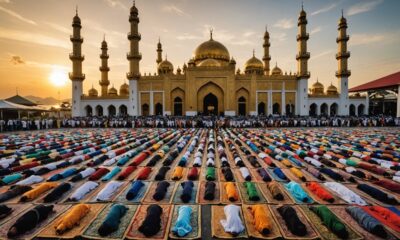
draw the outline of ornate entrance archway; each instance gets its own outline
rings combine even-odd
[[[203,104],[204,114],[207,115],[218,115],[218,99],[214,94],[210,93],[204,97]]]

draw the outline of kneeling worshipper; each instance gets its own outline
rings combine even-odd
[[[198,175],[199,175],[197,167],[192,167],[188,173],[188,179],[191,180],[196,180],[198,179]]]
[[[186,203],[190,201],[192,196],[192,193],[194,185],[192,181],[184,181],[186,182],[182,182],[181,185],[183,189],[182,193],[180,197],[183,202]]]
[[[109,235],[117,230],[119,226],[121,219],[126,213],[128,209],[127,207],[121,204],[114,204],[110,209],[107,215],[101,224],[101,225],[98,230],[99,235],[103,237]]]
[[[71,201],[79,201],[84,198],[87,194],[99,186],[99,185],[97,182],[89,181],[83,184],[77,189],[72,193],[69,199]]]
[[[280,168],[277,167],[273,169],[273,173],[279,178],[285,181],[289,181],[289,179],[287,177]]]
[[[238,194],[235,184],[232,182],[226,182],[225,185],[225,189],[227,198],[232,202],[237,201],[239,197]]]
[[[346,208],[346,212],[355,220],[356,220],[359,225],[368,232],[373,234],[382,238],[386,238],[387,237],[387,233],[384,226],[375,218],[366,212],[361,208],[356,206],[349,206],[347,207]]]
[[[208,200],[210,201],[214,200],[215,196],[215,190],[216,184],[213,182],[207,182],[206,181],[205,186],[204,200]]]
[[[251,181],[252,178],[249,171],[247,167],[240,167],[240,169],[239,169],[244,180],[247,181]]]
[[[84,179],[96,172],[97,171],[93,168],[92,168],[89,167],[84,170],[80,172],[71,178],[70,181],[75,182],[79,181],[80,180]]]
[[[251,182],[245,182],[244,184],[246,188],[247,194],[249,198],[250,201],[259,201],[260,199],[258,192],[256,188],[255,183]]]
[[[43,193],[51,189],[56,187],[58,184],[59,183],[51,182],[44,182],[46,183],[41,183],[40,185],[29,191],[24,193],[20,199],[20,202],[25,202],[30,201],[37,198],[38,197]]]
[[[232,234],[233,236],[237,236],[238,235],[245,230],[242,220],[240,216],[240,207],[236,205],[227,205],[224,207],[224,211],[226,219],[224,219],[220,220],[220,222],[226,232]]]
[[[56,174],[52,176],[48,179],[46,180],[52,182],[54,181],[57,181],[63,179],[64,179],[73,175],[79,172],[80,171],[76,168],[70,168],[68,169],[67,169],[60,173]]]
[[[279,201],[284,200],[284,195],[279,186],[279,183],[276,181],[271,181],[271,182],[267,184],[267,187],[274,199]]]
[[[293,174],[304,182],[306,181],[306,179],[303,173],[299,169],[295,167],[288,168],[290,169],[290,170]]]
[[[161,227],[161,216],[163,212],[163,210],[159,205],[153,204],[148,206],[146,216],[145,218],[139,227],[138,230],[147,237],[150,237],[156,234],[160,231]]]
[[[292,234],[299,236],[304,236],[307,234],[307,230],[305,225],[304,224],[299,218],[295,209],[289,205],[285,205],[278,208],[277,209],[277,210],[284,220],[286,224],[287,227]]]
[[[180,180],[183,176],[183,172],[184,168],[179,166],[176,166],[173,173],[172,178],[172,180]]]
[[[311,206],[310,209],[313,212],[319,217],[324,225],[331,231],[340,238],[344,239],[348,239],[347,238],[349,234],[345,226],[338,217],[331,212],[326,206],[322,205],[320,206]]]
[[[117,178],[117,180],[121,180],[120,181],[124,180],[130,176],[130,174],[131,174],[136,170],[136,166],[129,166],[127,167],[121,172]]]
[[[77,225],[78,225],[82,218],[83,218],[89,213],[90,209],[90,205],[86,204],[76,204],[69,210],[67,214],[65,214],[60,220],[59,219],[55,225],[55,229],[57,234],[61,234]]]
[[[7,207],[8,206],[2,204],[1,206],[0,204],[0,219],[2,219],[8,216],[10,212],[11,213],[13,210],[14,209]]]
[[[109,172],[110,172],[110,170],[106,168],[98,168],[95,172],[90,175],[89,179],[90,181],[94,181],[98,180],[102,177]]]
[[[172,227],[172,231],[176,236],[180,237],[183,237],[190,233],[192,231],[191,220],[192,208],[188,206],[180,206],[178,210],[178,216],[175,224],[173,228]]]
[[[140,172],[139,172],[137,177],[135,178],[138,180],[146,180],[149,176],[152,170],[152,168],[150,167],[146,167],[142,168]]]
[[[229,168],[231,167],[223,167],[222,170],[222,172],[226,181],[231,182],[229,181],[234,181],[234,177],[231,169]]]
[[[158,172],[155,177],[156,182],[157,181],[160,181],[165,180],[166,173],[170,170],[170,167],[166,166],[162,166],[158,171]]]
[[[343,185],[343,184],[335,182],[326,182],[325,181],[324,186],[328,187],[331,191],[335,192],[337,195],[348,203],[360,205],[364,206],[368,204],[358,195]]]
[[[140,190],[145,184],[140,180],[135,180],[137,181],[132,182],[131,186],[127,193],[126,194],[126,199],[129,200],[133,200],[138,194]]]
[[[297,182],[292,181],[284,185],[285,187],[288,191],[295,199],[296,201],[306,203],[311,203],[315,202],[311,198],[303,189]]]
[[[46,219],[49,215],[49,214],[53,212],[53,205],[47,205],[49,206],[42,205],[38,205],[33,208],[25,213],[17,219],[17,220],[10,228],[7,233],[7,237],[12,238],[14,238],[31,230],[35,228],[38,224]]]
[[[252,214],[254,220],[253,223],[255,227],[256,230],[262,234],[265,235],[269,234],[271,231],[271,223],[268,215],[266,211],[265,210],[263,205],[250,205],[249,208]]]
[[[400,216],[388,209],[384,207],[380,206],[363,206],[362,209],[375,218],[379,221],[386,225],[386,226],[391,228],[397,232],[400,232]]]
[[[398,203],[398,202],[393,196],[386,193],[377,188],[371,186],[366,184],[358,184],[357,187],[360,190],[364,192],[370,196],[384,203],[392,205],[397,205]]]
[[[333,196],[326,190],[316,182],[308,182],[307,184],[306,182],[306,187],[313,193],[321,199],[330,203],[333,203],[335,200]]]
[[[258,168],[257,171],[264,182],[269,182],[273,180],[271,178],[265,169],[263,168]]]
[[[29,186],[11,186],[6,192],[2,193],[0,193],[0,202],[4,202],[9,200],[13,198],[23,194],[33,189]]]
[[[160,181],[162,182],[158,182],[153,197],[154,200],[159,201],[163,199],[168,191],[168,187],[170,186],[170,183],[166,181]]]
[[[207,181],[214,181],[215,179],[215,168],[213,167],[207,167],[206,173],[205,177]]]
[[[15,185],[30,185],[42,182],[44,179],[43,177],[35,175],[33,175],[29,176],[29,177],[22,180],[16,183]]]
[[[96,201],[107,201],[111,200],[112,197],[124,183],[122,182],[116,181],[112,181],[108,183],[107,184],[96,196]]]
[[[51,192],[44,197],[43,201],[46,203],[52,202],[57,200],[62,197],[64,193],[68,192],[72,187],[70,183],[66,182],[65,182],[63,183],[62,183],[51,191]]]

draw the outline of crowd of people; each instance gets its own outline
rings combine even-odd
[[[396,118],[391,116],[362,116],[358,117],[354,116],[338,117],[340,116],[328,117],[313,117],[309,116],[305,117],[297,116],[298,117],[275,116],[220,117],[210,116],[184,116],[150,116],[128,117],[94,117],[84,117],[57,119],[55,118],[33,119],[16,119],[0,120],[0,132],[8,131],[35,130],[61,128],[138,128],[142,127],[155,128],[225,128],[229,127],[233,128],[270,127],[379,127],[400,126],[400,118]]]

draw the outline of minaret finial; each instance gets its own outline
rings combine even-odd
[[[76,16],[78,16],[78,5],[76,5]]]
[[[133,0],[133,6],[135,6],[135,0]]]
[[[342,8],[341,12],[342,14],[342,19],[344,16],[344,12]]]
[[[213,28],[210,28],[210,40],[213,40]]]
[[[276,68],[277,66],[277,60],[276,62]]]
[[[304,12],[304,2],[302,0],[302,9]]]
[[[255,57],[255,49],[253,49],[253,57]]]
[[[158,40],[159,40],[158,42],[161,43],[160,40],[160,39],[160,35]]]
[[[265,30],[267,33],[268,29],[268,25],[266,24]]]
[[[167,60],[167,54],[165,54],[165,60]]]
[[[103,41],[105,41],[105,32],[103,35]]]
[[[18,95],[18,87],[16,87],[16,95]]]

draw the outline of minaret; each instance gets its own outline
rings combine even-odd
[[[139,18],[138,17],[138,10],[135,5],[135,2],[133,2],[133,5],[130,10],[130,15],[129,19],[130,25],[130,31],[128,34],[128,38],[130,42],[130,52],[126,55],[129,62],[129,71],[127,74],[127,78],[129,81],[129,101],[128,114],[132,116],[136,116],[139,114],[138,109],[139,108],[138,103],[138,91],[137,82],[140,77],[139,64],[142,57],[139,51],[139,41],[141,40],[141,36],[138,31]]]
[[[157,58],[156,63],[159,64],[162,62],[162,45],[160,41],[160,37],[157,45]]]
[[[69,56],[72,63],[72,71],[69,75],[69,77],[72,82],[72,117],[77,117],[81,116],[81,97],[83,94],[83,82],[86,76],[82,72],[82,62],[84,61],[84,57],[81,53],[81,46],[83,42],[83,39],[80,34],[82,26],[81,25],[81,21],[78,15],[78,9],[76,9],[76,14],[73,18],[73,22],[72,24],[73,30],[73,34],[70,38],[72,43],[73,51]]]
[[[108,50],[107,42],[105,40],[105,36],[104,38],[101,45],[101,49],[102,51],[100,57],[101,61],[101,65],[99,69],[101,72],[101,79],[99,82],[99,83],[101,87],[101,94],[102,96],[106,96],[108,92],[108,87],[110,83],[108,77],[108,73],[110,70],[110,68],[108,66],[108,62],[109,56],[107,52]]]
[[[342,15],[339,21],[338,28],[339,33],[338,34],[338,38],[335,40],[338,44],[338,53],[336,54],[336,58],[338,61],[338,71],[336,72],[336,76],[338,80],[338,90],[340,94],[339,107],[339,115],[345,116],[349,115],[348,90],[348,78],[351,74],[350,70],[348,70],[348,59],[350,56],[350,52],[347,51],[347,44],[349,37],[347,34],[347,20],[343,16],[343,10]]]
[[[264,36],[264,42],[263,46],[264,50],[264,54],[263,58],[264,64],[264,71],[265,75],[269,75],[270,69],[270,63],[271,57],[269,53],[270,41],[269,42],[270,37],[267,28],[266,29]]]
[[[298,21],[298,33],[297,37],[298,49],[298,54],[296,55],[296,59],[298,63],[297,77],[298,81],[297,87],[297,96],[296,113],[299,115],[304,116],[309,114],[308,107],[308,81],[310,74],[308,71],[308,59],[310,58],[310,54],[307,50],[307,40],[309,39],[309,35],[306,30],[307,21],[306,14],[304,10],[302,4],[302,9],[299,16]]]

